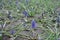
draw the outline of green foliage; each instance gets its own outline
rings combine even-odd
[[[33,17],[35,14],[33,12],[29,12],[28,15],[28,16]]]
[[[12,25],[10,25],[11,26],[3,30],[5,32],[5,34],[11,35],[9,34],[9,32],[6,31],[13,29],[16,30],[16,33],[14,34],[14,36],[19,34],[20,31],[21,32],[25,27],[22,26],[23,23],[21,22],[21,23],[19,23],[20,21],[19,20],[20,18],[22,19],[23,18],[22,12],[23,10],[27,10],[28,16],[33,17],[34,16],[35,17],[36,14],[39,14],[38,17],[34,18],[36,20],[36,22],[38,25],[39,28],[41,28],[44,32],[42,34],[40,34],[41,38],[45,40],[54,40],[55,38],[58,39],[58,36],[59,36],[59,31],[58,31],[59,29],[57,28],[57,25],[55,20],[56,20],[57,13],[54,13],[54,11],[56,7],[60,6],[60,1],[57,1],[57,0],[29,0],[28,4],[26,4],[25,0],[22,0],[22,2],[20,0],[18,0],[18,6],[20,9],[17,9],[16,3],[15,2],[16,2],[15,0],[12,0],[11,4],[8,3],[8,0],[4,0],[4,4],[3,7],[2,7],[3,9],[2,9],[2,12],[3,12],[3,10],[13,10],[11,11],[11,14],[13,18],[12,20],[9,20],[7,16],[7,13],[4,12],[4,13],[2,13],[0,12],[0,18],[6,19],[4,20],[4,23],[5,21],[9,22],[9,25],[11,21],[11,24],[14,23],[13,26]],[[26,20],[30,21],[30,20],[32,20],[33,18],[30,19],[30,18],[28,18]],[[30,27],[31,25],[30,25],[30,22],[29,23],[27,23],[28,27]],[[0,21],[0,24],[2,24],[3,23],[3,21]],[[14,26],[14,24],[17,24],[17,25]],[[41,14],[44,13],[43,16]],[[19,10],[19,12],[16,11]],[[40,17],[40,19],[37,18]],[[17,21],[18,23],[15,23]],[[1,40],[1,37],[0,37],[0,40]],[[54,20],[55,22],[53,22]],[[1,0],[0,1],[1,2]],[[51,17],[50,16],[51,16]],[[28,20],[29,19],[29,20]],[[53,21],[52,21],[53,20]],[[18,24],[19,23],[19,24]],[[8,25],[8,24],[7,24]]]
[[[0,40],[2,40],[2,36],[0,36]]]
[[[2,40],[2,35],[0,33],[0,40]]]

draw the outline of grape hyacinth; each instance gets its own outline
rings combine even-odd
[[[15,31],[14,30],[10,30],[10,34],[13,35],[14,35]]]
[[[28,0],[25,0],[26,4],[28,4]]]
[[[60,40],[60,38],[57,39]]]
[[[31,27],[33,28],[37,27],[36,26],[34,18],[31,22]]]
[[[26,18],[28,15],[28,14],[26,10],[24,10],[23,13]]]
[[[58,24],[60,21],[59,22],[59,17],[58,18],[57,16],[56,21]]]
[[[58,15],[60,16],[60,11]]]
[[[60,13],[58,13],[56,20],[57,23],[60,23]]]
[[[18,12],[20,9],[19,5],[18,4],[18,0],[16,0],[16,7]]]
[[[16,0],[16,7],[18,4],[18,0]]]

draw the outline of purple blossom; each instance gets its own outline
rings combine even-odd
[[[16,0],[16,7],[18,11],[20,8],[18,4],[18,0]]]
[[[28,0],[24,0],[26,1],[27,4],[28,2]]]
[[[15,32],[15,30],[10,30],[10,34],[13,35]]]
[[[60,11],[58,15],[60,16]]]
[[[60,40],[60,38],[57,39]]]
[[[18,0],[16,0],[16,6],[18,4]]]
[[[28,3],[28,0],[25,0],[27,6]]]
[[[26,10],[24,10],[23,13],[25,17],[29,15],[28,14]]]
[[[15,4],[16,2],[16,6],[18,6],[18,0],[16,0]]]
[[[35,28],[36,25],[35,22],[34,18],[31,22],[31,27],[34,28]]]
[[[58,16],[56,19],[57,24],[58,23],[60,22],[60,18]]]

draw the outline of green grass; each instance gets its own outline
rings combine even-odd
[[[40,14],[40,17],[42,17],[42,15],[41,15],[42,13],[45,13],[43,14],[43,18],[39,19],[38,18],[34,18],[37,21],[37,24],[39,24],[39,26],[38,27],[41,28],[44,32],[43,34],[39,34],[41,38],[45,40],[55,40],[55,37],[57,39],[59,38],[58,36],[59,36],[60,33],[59,34],[58,28],[56,22],[54,22],[52,20],[55,20],[56,19],[57,13],[54,12],[54,10],[57,10],[55,9],[56,7],[60,7],[60,1],[59,0],[29,0],[28,4],[26,5],[26,3],[25,0],[22,0],[22,2],[20,2],[20,0],[18,0],[18,6],[20,7],[19,12],[17,12],[16,3],[15,3],[15,0],[12,0],[12,3],[10,4],[8,3],[8,0],[4,0],[5,5],[3,5],[2,9],[5,9],[5,10],[13,10],[11,15],[14,17],[12,21],[15,21],[21,19],[24,15],[21,15],[23,10],[27,10],[28,14],[31,17],[32,16],[34,17],[36,14]],[[5,21],[10,21],[10,20],[8,20],[8,18],[7,18],[7,14],[5,14],[4,13],[2,14],[0,13],[0,18],[4,18],[5,19],[4,21],[1,20],[2,22],[5,22]],[[17,28],[16,29],[18,28],[18,30],[15,35],[18,34],[20,30],[21,30],[25,28],[22,28],[22,26],[20,25],[18,26],[16,25]],[[42,20],[39,22],[39,20]],[[51,18],[50,16],[52,16]],[[29,19],[28,17],[27,19]],[[21,17],[21,16],[23,16]],[[27,23],[27,24],[29,24]],[[55,28],[53,29],[53,28]],[[4,31],[6,31],[4,30]],[[0,0],[1,1],[1,0]],[[32,19],[31,19],[32,20]],[[28,20],[29,21],[29,20]],[[30,22],[29,23],[30,23]],[[19,29],[20,28],[20,29]],[[18,32],[18,33],[17,33]]]

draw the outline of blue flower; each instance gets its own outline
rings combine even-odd
[[[60,38],[57,39],[60,40]]]
[[[26,18],[28,15],[28,14],[26,10],[24,10],[23,13]]]
[[[60,18],[58,16],[56,19],[57,24],[58,23],[60,23]]]
[[[31,27],[34,28],[35,28],[36,25],[35,22],[34,18],[31,22]]]
[[[24,0],[26,1],[27,4],[28,2],[28,0]]]
[[[18,0],[16,0],[16,6],[17,10],[20,10],[20,8],[18,4]]]
[[[18,6],[18,0],[16,0],[16,6]]]
[[[25,0],[27,6],[28,3],[28,0]]]
[[[60,16],[60,11],[58,15]]]
[[[13,35],[14,35],[15,31],[16,30],[10,30],[10,34]]]

